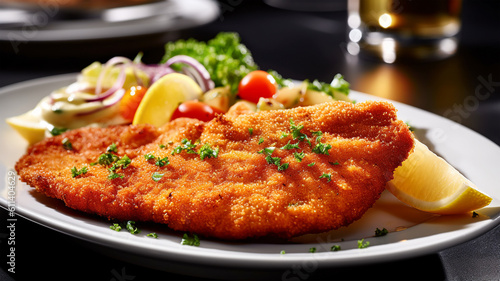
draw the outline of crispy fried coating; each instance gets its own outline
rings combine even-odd
[[[222,115],[207,123],[191,119],[178,119],[159,129],[148,125],[76,129],[33,145],[15,166],[16,170],[24,182],[49,196],[61,199],[71,208],[119,220],[150,221],[167,224],[171,229],[192,232],[205,236],[226,239],[242,239],[251,237],[272,236],[287,238],[309,233],[317,233],[345,226],[360,218],[376,201],[385,187],[386,182],[392,179],[394,169],[402,163],[413,149],[413,138],[406,124],[397,119],[395,107],[385,102],[367,102],[354,105],[346,102],[334,102],[321,105],[276,111]],[[116,143],[118,157],[128,156],[132,161],[126,168],[120,167],[113,171],[123,176],[109,179],[111,165],[94,164],[112,143]],[[74,166],[78,171],[86,166],[87,172],[73,177],[71,170]],[[69,150],[62,146],[63,139],[69,139],[74,149]],[[211,157],[202,158],[200,152],[205,144]],[[168,164],[161,166],[155,162],[168,157]],[[155,181],[152,176],[155,172],[163,175]],[[146,160],[147,154],[155,158]]]

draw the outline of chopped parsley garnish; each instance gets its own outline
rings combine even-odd
[[[198,153],[194,150],[196,146],[196,144],[190,143],[192,142],[185,138],[180,142],[183,144],[174,148],[173,152],[172,150],[172,155],[179,154],[183,151],[185,151],[188,153],[192,154],[196,154]]]
[[[203,160],[206,158],[217,158],[219,152],[219,148],[213,149],[211,147],[208,143],[205,143],[200,149],[199,151],[200,159]]]
[[[107,147],[106,152],[108,153],[113,152],[117,153],[117,147],[115,143],[113,143]]]
[[[118,223],[112,223],[114,224],[110,226],[110,230],[111,229],[118,232],[121,231],[122,228],[120,224]]]
[[[341,250],[341,246],[339,245],[333,245],[330,250],[333,251],[340,251]]]
[[[219,148],[217,148],[213,149],[208,143],[203,144],[199,151],[198,152],[194,149],[196,149],[196,144],[194,144],[190,141],[188,139],[184,139],[181,141],[182,145],[175,147],[171,153],[172,155],[179,154],[183,151],[185,151],[188,153],[193,154],[197,154],[199,155],[201,160],[203,160],[206,158],[218,158]]]
[[[273,153],[276,148],[274,147],[267,147],[263,149],[262,150],[257,152],[258,153],[263,154],[267,156],[269,156]]]
[[[156,158],[153,154],[149,153],[145,155],[144,156],[147,161],[152,160],[156,160],[155,163],[156,166],[162,167],[166,165],[170,164],[169,161],[168,157],[164,157],[163,159],[159,157]]]
[[[316,140],[317,144],[315,146],[312,150],[314,152],[318,154],[322,154],[329,155],[328,150],[333,147],[329,144],[321,143],[322,134],[324,133],[320,132],[313,132],[313,134],[317,135]]]
[[[68,130],[67,128],[59,128],[53,127],[50,131],[51,135],[54,136],[60,135]]]
[[[295,125],[294,121],[291,118],[290,121],[290,130],[292,134],[292,138],[295,140],[299,140],[299,142],[305,141],[306,142],[310,145],[311,145],[311,143],[307,135],[301,131],[304,127],[304,125]]]
[[[278,166],[278,171],[282,171],[286,170],[289,166],[289,163],[284,163],[280,165],[276,165]]]
[[[269,164],[273,164],[277,166],[278,167],[278,171],[282,171],[287,169],[289,165],[290,164],[286,163],[281,164],[281,158],[277,157],[273,157],[269,155],[270,156],[266,156],[266,160]]]
[[[104,153],[99,156],[97,163],[101,165],[106,166],[110,165],[119,159],[120,158],[116,155],[111,153]]]
[[[320,139],[319,136],[320,138],[323,134],[323,132],[319,131],[310,132],[313,133],[311,134],[317,136],[316,141],[320,142],[319,141]]]
[[[165,175],[163,174],[158,172],[154,172],[152,175],[152,177],[153,181],[157,182]]]
[[[162,167],[166,165],[170,164],[169,161],[168,157],[165,157],[162,159],[161,160],[159,156],[157,160],[155,163],[155,165],[160,166],[158,167]]]
[[[149,161],[149,160],[153,160],[157,158],[153,155],[154,154],[149,153],[145,155],[144,154],[145,159]]]
[[[127,168],[130,163],[131,163],[131,159],[126,155],[123,156],[123,157],[117,160],[108,168],[108,171],[111,173],[108,175],[108,179],[112,180],[113,179],[122,178],[125,177],[121,174],[114,172],[118,169],[121,168],[122,170]],[[117,158],[119,158],[115,155],[113,155]]]
[[[124,156],[115,162],[113,166],[114,166],[113,170],[119,168],[125,169],[126,168],[127,168],[129,164],[130,166],[131,160],[127,155],[124,155]]]
[[[71,168],[72,177],[74,178],[87,173],[88,172],[88,168],[85,166],[83,167],[79,170],[75,167]]]
[[[281,149],[288,150],[295,149],[299,149],[299,147],[298,143],[294,144],[290,143],[292,142],[290,140],[287,144],[282,147],[281,148]]]
[[[303,152],[294,152],[294,156],[297,161],[297,162],[301,162],[305,156],[305,153]]]
[[[154,232],[147,234],[147,237],[158,238],[158,235]]]
[[[327,173],[323,173],[319,178],[326,178],[328,183],[329,182],[331,181],[331,174]]]
[[[112,172],[108,175],[108,179],[112,180],[115,179],[119,178],[121,179],[125,177],[121,174],[117,173],[113,171],[110,171]]]
[[[170,161],[168,161],[168,157],[166,157],[162,159],[161,160],[159,156],[155,163],[156,166],[161,167],[165,166],[166,165],[170,164]]]
[[[408,123],[410,122],[406,122],[406,124],[408,128],[411,132],[414,132],[415,130],[415,128]]]
[[[92,166],[98,164],[105,166],[109,166],[108,170],[110,173],[107,178],[111,180],[124,177],[123,175],[116,172],[116,170],[121,169],[126,169],[131,162],[131,160],[126,154],[121,158],[111,152],[117,152],[117,147],[115,143],[114,143],[107,147],[106,152],[100,155],[97,162],[91,163]]]
[[[118,232],[122,230],[124,227],[129,233],[133,234],[137,234],[141,232],[140,231],[135,225],[135,221],[126,221],[128,222],[114,223],[110,227],[110,229]]]
[[[266,155],[265,160],[266,158],[267,163],[276,165],[278,167],[278,171],[282,171],[287,169],[289,165],[290,164],[286,163],[281,164],[281,158],[279,157],[273,157],[271,156],[273,152],[274,152],[276,148],[274,147],[267,147],[258,152],[258,153]]]
[[[126,225],[126,229],[132,234],[136,234],[140,233],[140,230],[136,227],[135,226],[135,221],[127,221]]]
[[[62,141],[62,145],[64,149],[65,148],[67,150],[73,150],[73,147],[71,142],[70,142],[68,138],[64,138]]]
[[[251,137],[253,134],[253,128],[249,128],[248,130]]]
[[[310,253],[315,253],[317,249],[315,247],[311,247],[309,250]]]
[[[162,149],[166,147],[166,145],[162,144],[160,144],[159,147],[160,148]]]
[[[260,145],[261,144],[264,142],[264,139],[261,137],[260,136],[258,144]]]
[[[340,163],[336,161],[337,162],[329,162],[329,164],[333,165],[337,166],[335,165],[340,165]]]
[[[375,232],[375,236],[377,237],[384,236],[388,234],[388,230],[385,228],[384,227],[381,231],[379,228],[376,228]]]
[[[309,164],[306,166],[311,167],[315,165],[315,162],[313,162]]]
[[[181,241],[181,245],[196,246],[200,246],[200,241],[199,237],[195,234],[194,233],[192,237],[190,236],[186,233],[185,232]]]
[[[281,250],[280,254],[283,255],[286,253],[285,250]]]
[[[359,250],[360,249],[366,248],[369,247],[370,243],[369,241],[364,242],[364,239],[359,240],[357,242]]]
[[[286,144],[280,147],[281,150],[291,150],[298,149],[292,153],[297,162],[301,162],[305,156],[305,152],[300,150],[300,142],[305,142],[312,148],[312,152],[319,154],[330,155],[328,150],[332,148],[331,144],[321,142],[323,132],[319,131],[313,131],[309,133],[315,137],[316,135],[314,147],[310,137],[305,133],[301,131],[305,128],[303,124],[296,124],[293,119],[289,119],[290,124],[289,128],[290,132],[282,132],[280,138],[283,139],[291,136],[292,140],[288,140]],[[273,152],[275,151],[276,147],[267,147],[257,152],[265,155],[268,163],[276,165],[279,171],[283,171],[289,167],[288,163],[281,164],[281,157],[272,157]],[[329,183],[331,180],[331,174],[323,173],[319,178],[327,178]],[[333,165],[339,165],[339,162],[328,162]],[[315,163],[311,163],[306,166],[311,167],[315,165]],[[258,144],[263,143],[262,137]]]

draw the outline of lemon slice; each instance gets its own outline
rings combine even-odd
[[[30,145],[39,142],[45,138],[46,126],[40,119],[32,110],[26,113],[18,116],[11,117],[5,120],[7,123],[20,134],[23,138],[27,140]]]
[[[145,124],[145,123],[157,126],[162,126],[168,122],[178,105],[186,101],[200,98],[202,94],[202,91],[198,84],[191,78],[183,74],[176,73],[172,73],[164,76],[155,82],[147,91],[139,105],[133,120],[133,124]]]
[[[475,185],[458,171],[443,159],[429,150],[427,146],[416,140],[415,145],[414,152],[404,161],[402,165],[395,170],[394,179],[387,184],[387,189],[403,202],[413,207],[423,211],[440,214],[456,214],[467,213],[489,205],[492,200],[492,198],[479,191]]]

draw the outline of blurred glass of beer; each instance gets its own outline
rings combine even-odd
[[[400,58],[433,59],[445,58],[454,54],[457,48],[457,41],[456,36],[459,32],[461,25],[460,16],[462,1],[458,0],[348,0],[348,14],[349,36],[348,51],[352,54],[356,54],[363,52],[378,56],[389,64]]]

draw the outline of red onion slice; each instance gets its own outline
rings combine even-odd
[[[116,80],[112,87],[105,92],[92,98],[85,99],[86,102],[102,101],[106,99],[122,88],[124,84],[126,77],[126,68],[127,64],[125,66],[121,68],[119,75]]]
[[[113,106],[119,102],[120,102],[126,92],[124,89],[120,89],[116,91],[115,90],[114,95],[112,95],[110,99],[106,100],[107,103],[105,105],[104,103],[102,107],[86,112],[82,112],[75,115],[78,116],[83,116],[93,114]]]
[[[177,63],[181,63],[186,65],[187,67],[183,68],[184,73],[194,79],[200,86],[203,92],[207,91],[214,88],[215,86],[214,82],[212,81],[209,73],[203,65],[199,62],[191,57],[184,55],[178,55],[169,59],[165,64],[169,67],[173,64]]]
[[[96,84],[95,93],[96,95],[100,95],[102,90],[102,81],[110,68],[119,64],[124,64],[128,65],[133,64],[131,60],[125,57],[113,57],[102,67],[101,72],[99,76]]]

